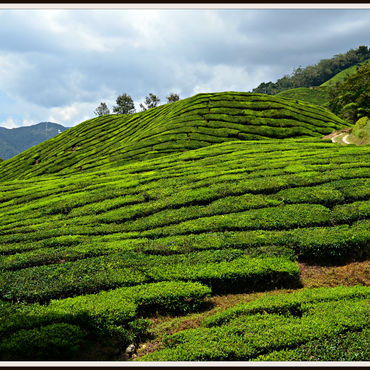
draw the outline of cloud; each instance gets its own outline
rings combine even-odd
[[[29,122],[51,120],[62,124],[73,125],[93,115],[94,110],[103,100],[111,107],[119,94],[129,93],[138,105],[151,92],[158,94],[164,103],[169,92],[177,92],[183,98],[202,91],[223,91],[228,90],[249,91],[264,81],[274,81],[301,65],[305,66],[368,43],[367,37],[370,32],[370,9],[355,10],[250,9],[238,10],[161,10],[157,9],[135,10],[53,10],[0,10],[0,117],[5,123],[10,116],[18,126]]]
[[[3,127],[10,129],[18,127],[16,123],[13,118],[9,117],[5,120],[6,121],[0,122],[0,126]]]

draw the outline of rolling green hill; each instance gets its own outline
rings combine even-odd
[[[218,143],[236,140],[259,140],[269,138],[281,139],[290,137],[313,136],[319,137],[349,125],[327,110],[304,102],[298,102],[259,94],[228,92],[224,93],[202,94],[173,103],[157,107],[144,112],[128,115],[107,115],[89,120],[39,145],[24,152],[0,165],[0,178],[5,179],[55,173],[70,173],[107,166],[117,163],[126,163],[166,155],[171,153],[199,148]]]
[[[370,150],[368,146],[342,146],[321,139],[323,135],[346,126],[345,122],[319,106],[266,95],[228,92],[204,94],[129,116],[105,116],[87,121],[15,157],[0,163],[0,360],[50,360],[97,359],[98,348],[105,352],[100,359],[119,359],[127,345],[143,343],[150,334],[151,318],[160,315],[185,315],[209,310],[209,297],[291,289],[291,294],[264,294],[260,299],[219,312],[204,319],[200,328],[167,336],[158,350],[140,358],[144,360],[240,360],[309,359],[312,353],[329,347],[325,341],[339,340],[341,352],[356,347],[360,360],[366,356],[368,325],[367,307],[370,288],[361,286],[301,290],[300,264],[332,265],[369,260]]]
[[[350,75],[354,74],[359,67],[364,65],[366,64],[370,64],[370,59],[367,59],[366,61],[359,63],[348,68],[340,72],[330,79],[321,85],[319,86],[324,87],[334,87],[338,82],[342,82],[347,79]]]
[[[281,91],[274,96],[285,98],[289,98],[304,101],[312,104],[316,104],[325,107],[329,107],[329,88],[335,86],[339,82],[343,82],[346,78],[355,73],[358,68],[363,65],[370,63],[370,59],[352,66],[340,72],[319,86],[305,87],[300,87]]]
[[[318,87],[309,87],[311,88],[303,87],[293,89],[285,90],[275,95],[278,97],[283,98],[287,98],[299,100],[307,102],[311,104],[315,104],[320,106],[327,107],[329,99],[328,88],[322,86]]]

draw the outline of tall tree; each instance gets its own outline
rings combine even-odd
[[[178,94],[174,93],[170,93],[169,97],[168,95],[167,98],[167,103],[170,103],[178,101],[180,99]]]
[[[110,111],[105,102],[101,102],[99,106],[98,106],[94,112],[95,115],[100,116],[108,114],[110,114]]]
[[[366,116],[370,117],[370,65],[362,65],[354,74],[349,76],[346,80],[336,86],[331,92],[331,97],[329,101],[329,106],[332,111],[342,118],[354,123],[360,118]]]
[[[113,107],[113,112],[119,114],[128,114],[135,113],[135,108],[133,100],[128,94],[125,93],[117,97],[116,102],[117,105]]]
[[[149,97],[148,95],[145,99],[145,102],[140,104],[140,106],[143,111],[157,106],[160,101],[160,97],[159,99],[155,94],[149,93]]]

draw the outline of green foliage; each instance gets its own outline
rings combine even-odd
[[[25,178],[47,174],[74,174],[132,163],[137,163],[145,159],[155,158],[225,142],[240,140],[264,140],[274,138],[320,137],[349,125],[324,108],[300,101],[298,102],[260,94],[225,92],[226,93],[201,94],[169,104],[162,105],[136,114],[108,115],[94,118],[72,128],[66,134],[62,133],[49,142],[21,153],[19,157],[0,164],[0,177],[2,181],[21,177]],[[34,165],[38,159],[38,166]]]
[[[265,355],[262,355],[256,358],[255,361],[368,361],[370,354],[369,350],[370,346],[369,337],[370,339],[370,333],[369,329],[365,329],[358,332],[349,332],[341,334],[335,337],[324,338],[303,344],[294,349],[289,349],[278,351],[274,351]]]
[[[357,121],[354,127],[352,128],[351,133],[349,137],[350,142],[359,145],[363,145],[370,144],[370,121],[369,117],[364,116],[358,120]]]
[[[94,114],[98,116],[102,116],[105,115],[110,114],[110,111],[105,102],[101,102],[99,106],[98,106],[94,112]]]
[[[327,107],[329,103],[329,94],[328,89],[322,86],[316,86],[312,87],[299,87],[287,90],[284,90],[276,94],[277,97],[284,98],[288,98],[292,99],[305,101],[311,104],[316,104],[322,106]]]
[[[148,94],[150,95],[145,98],[145,102],[140,104],[140,106],[143,111],[156,107],[160,101],[160,100],[155,94],[151,93]],[[171,97],[172,99],[172,96]]]
[[[361,67],[352,75],[348,77],[345,81],[341,83],[332,91],[329,103],[330,109],[336,114],[354,124],[359,118],[366,116],[370,116],[370,110],[369,106],[370,96],[370,65],[366,64]]]
[[[317,288],[305,289],[289,294],[267,295],[251,302],[239,304],[231,308],[215,314],[203,320],[202,326],[207,327],[220,326],[241,315],[253,315],[257,313],[274,313],[288,315],[299,315],[303,313],[302,304],[317,302],[359,298],[370,298],[370,288],[364,286],[358,285],[353,287],[340,286],[332,288]]]
[[[322,59],[315,65],[310,65],[304,68],[300,67],[295,69],[291,76],[287,75],[277,80],[276,83],[270,82],[266,83],[262,83],[256,88],[252,90],[254,92],[268,94],[276,94],[284,90],[295,88],[304,87],[319,86],[337,74],[346,69],[370,58],[370,49],[366,46],[360,46],[356,49],[352,49],[344,54],[339,54],[330,59]]]
[[[269,287],[298,285],[298,267],[296,263],[285,259],[276,257],[266,258],[253,258],[243,257],[243,252],[239,250],[226,249],[217,251],[207,251],[169,256],[151,256],[141,253],[134,253],[130,252],[80,260],[61,264],[40,266],[1,273],[0,293],[2,298],[7,300],[46,301],[51,298],[68,296],[94,292],[115,287],[136,285],[145,282],[170,280],[198,281],[211,286],[214,292],[222,291],[232,282],[237,290],[265,289]],[[264,282],[267,275],[268,279]]]
[[[119,332],[127,344],[136,336],[145,334],[147,327],[147,321],[139,318],[141,315],[156,312],[176,312],[185,313],[200,308],[205,297],[209,296],[211,292],[210,288],[195,282],[176,282],[172,281],[133,286],[135,287],[123,288],[70,298],[53,300],[46,305],[34,304],[29,305],[21,304],[12,304],[1,302],[0,311],[3,318],[0,325],[0,332],[2,337],[10,337],[21,330],[28,330],[41,326],[59,322],[76,324],[91,334],[105,334]]]
[[[175,102],[179,100],[180,100],[179,94],[175,93],[170,93],[168,97],[167,95],[167,103],[170,103]]]
[[[355,73],[362,66],[368,64],[370,64],[370,59],[368,59],[364,61],[350,67],[338,73],[329,80],[322,84],[320,87],[335,87],[338,83],[342,83],[343,82],[350,76]]]
[[[322,340],[326,338],[334,338],[343,333],[350,331],[356,332],[369,326],[368,309],[368,299],[361,297],[351,299],[343,296],[341,298],[327,301],[317,300],[301,304],[301,311],[291,310],[286,311],[286,303],[281,300],[273,310],[261,312],[249,312],[245,315],[240,315],[221,325],[212,327],[206,327],[185,330],[165,337],[163,349],[142,357],[141,360],[150,361],[215,361],[226,360],[230,361],[251,360],[261,355],[286,348],[292,348],[318,340]],[[273,313],[280,310],[281,314]]]
[[[132,99],[128,94],[125,93],[117,97],[116,102],[117,105],[113,107],[113,113],[120,114],[130,114],[135,113],[135,108],[134,103]]]
[[[43,326],[29,330],[20,330],[4,340],[0,341],[0,358],[7,360],[26,361],[63,361],[67,359],[71,360],[77,354],[85,334],[78,326],[62,323],[50,324],[52,325]]]

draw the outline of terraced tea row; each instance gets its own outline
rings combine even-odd
[[[144,313],[157,310],[186,312],[199,307],[211,292],[209,288],[198,283],[170,282],[159,283],[140,285],[129,288],[121,288],[111,291],[71,298],[55,300],[46,305],[33,304],[29,305],[0,302],[0,311],[2,319],[0,326],[1,339],[0,346],[0,358],[11,360],[64,360],[73,358],[82,342],[92,337],[110,342],[114,336],[119,338],[120,345],[126,345],[144,335],[148,323],[139,317]]]
[[[199,94],[193,97],[154,108],[144,112],[130,115],[110,115],[91,119],[39,145],[24,152],[0,165],[0,178],[7,180],[51,173],[74,173],[104,167],[109,167],[118,162],[124,163],[156,157],[233,140],[257,140],[269,138],[285,138],[303,136],[322,136],[349,125],[324,108],[301,102],[259,94],[228,92],[227,93]]]
[[[309,348],[311,343],[332,343],[338,335],[349,333],[355,335],[359,332],[363,339],[361,343],[362,347],[356,347],[357,354],[362,352],[362,356],[366,356],[368,340],[364,338],[369,329],[368,307],[370,294],[370,287],[350,287],[325,288],[304,290],[289,294],[266,296],[246,304],[242,304],[204,319],[202,328],[185,330],[165,337],[162,349],[140,358],[147,361],[214,361],[267,360],[297,360],[299,355],[301,360],[310,360],[309,354],[299,353],[299,348],[303,345]]]
[[[329,229],[339,224],[351,224],[355,221],[368,218],[369,181],[368,176],[369,150],[365,148],[339,148],[330,144],[301,141],[290,141],[283,143],[260,143],[260,152],[255,152],[255,144],[237,142],[192,152],[192,161],[181,161],[190,154],[173,155],[164,159],[108,170],[103,173],[80,174],[61,186],[59,177],[17,182],[2,183],[1,188],[3,196],[1,224],[0,249],[3,269],[12,269],[47,263],[54,263],[60,260],[70,260],[127,250],[143,250],[155,252],[156,247],[167,243],[170,238],[198,238],[195,234],[214,232],[224,233],[232,231],[236,234],[258,229],[264,232],[282,229],[322,227]],[[179,245],[172,243],[167,247],[158,247],[161,253],[181,252],[184,241]],[[295,248],[298,255],[310,257],[299,248]],[[214,154],[223,150],[227,153],[222,157]],[[198,243],[187,244],[192,249]],[[202,242],[200,248],[207,247]],[[357,226],[350,230],[359,230]],[[354,249],[358,253],[359,247]]]

